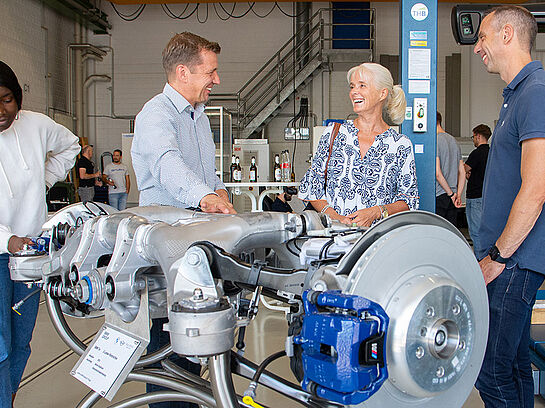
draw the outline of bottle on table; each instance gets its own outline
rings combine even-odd
[[[273,172],[274,172],[274,181],[277,182],[281,182],[282,180],[282,173],[280,163],[280,158],[278,154],[275,154],[275,160]]]
[[[235,173],[237,168],[235,160],[236,160],[235,155],[232,155],[232,159],[230,167],[230,182],[235,182]]]
[[[235,175],[235,182],[242,182],[242,169],[240,165],[240,161],[239,156],[236,156],[235,161],[236,166]]]
[[[285,150],[283,153],[284,159],[283,157],[282,164],[282,181],[285,182],[290,182],[291,180],[291,164],[289,154],[289,150]]]
[[[249,181],[252,182],[257,182],[258,175],[257,170],[256,161],[255,156],[252,156],[251,160],[251,164],[249,170]]]

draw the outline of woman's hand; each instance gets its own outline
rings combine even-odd
[[[380,207],[376,206],[370,208],[359,210],[353,213],[346,216],[350,221],[350,225],[361,227],[369,227],[373,222],[381,217],[381,212]]]
[[[8,244],[8,251],[12,254],[14,254],[22,250],[23,250],[25,245],[31,245],[34,243],[29,239],[31,238],[23,237],[19,237],[15,235],[14,235],[9,239]]]
[[[341,215],[335,211],[332,207],[330,207],[326,210],[325,214],[329,216],[331,220],[336,220],[342,223],[347,225],[351,225],[352,224],[352,220],[346,216]]]

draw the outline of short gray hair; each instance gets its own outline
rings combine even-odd
[[[388,95],[384,103],[382,115],[385,122],[389,125],[398,125],[402,123],[405,117],[406,104],[406,100],[404,92],[400,85],[394,85],[392,76],[389,70],[383,66],[377,63],[363,63],[350,69],[347,74],[347,80],[350,84],[353,74],[358,73],[368,74],[377,90],[387,89]]]
[[[526,51],[530,52],[535,42],[538,30],[536,19],[526,8],[514,5],[502,5],[491,9],[486,12],[487,16],[492,14],[492,23],[498,31],[506,24],[511,24],[515,30],[519,38],[521,45],[526,47]]]

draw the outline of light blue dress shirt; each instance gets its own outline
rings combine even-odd
[[[143,206],[152,204],[169,205],[182,208],[197,207],[204,196],[225,187],[216,174],[215,161],[215,146],[208,118],[204,113],[204,104],[198,104],[195,110],[186,99],[167,83],[162,92],[147,102],[136,117],[133,142],[131,150],[132,161],[140,194],[139,204]]]

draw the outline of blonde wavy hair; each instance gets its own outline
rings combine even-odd
[[[383,105],[382,115],[385,122],[389,125],[398,125],[402,123],[405,117],[406,103],[405,93],[400,85],[394,85],[392,76],[389,70],[383,66],[377,63],[363,63],[350,69],[347,74],[347,80],[349,84],[354,73],[366,74],[370,79],[377,90],[387,89],[388,95]]]

